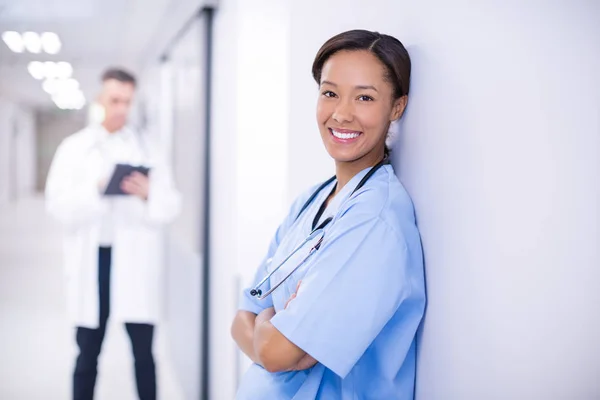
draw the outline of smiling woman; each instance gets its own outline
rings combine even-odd
[[[313,77],[320,87],[320,93],[317,109],[317,120],[326,149],[332,158],[338,163],[352,164],[351,174],[374,164],[390,151],[384,145],[391,122],[400,118],[407,104],[411,64],[409,55],[399,41],[391,36],[362,31],[350,31],[333,38],[325,44],[317,54],[312,69]]]
[[[425,297],[422,252],[412,202],[389,164],[385,142],[391,123],[401,117],[407,104],[410,59],[403,45],[395,38],[374,32],[356,30],[340,34],[326,42],[318,53],[313,65],[313,75],[319,86],[317,120],[322,140],[336,167],[336,176],[299,197],[277,231],[251,288],[244,291],[240,307],[232,326],[232,334],[240,349],[254,361],[240,385],[237,399],[413,399],[415,367],[415,334],[424,312]]]

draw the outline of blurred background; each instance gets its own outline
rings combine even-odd
[[[0,356],[0,399],[68,399],[75,353],[74,334],[67,322],[62,273],[60,228],[44,213],[43,192],[50,163],[59,142],[93,120],[101,72],[108,66],[122,66],[136,73],[140,83],[130,124],[157,139],[173,166],[176,182],[184,198],[183,212],[168,233],[164,313],[155,341],[160,399],[231,399],[248,362],[237,350],[228,333],[240,291],[251,278],[277,226],[296,195],[335,172],[322,146],[314,118],[317,90],[309,71],[317,50],[331,35],[358,27],[398,36],[411,54],[413,69],[409,106],[393,145],[395,170],[413,198],[424,244],[429,302],[419,341],[417,400],[600,399],[600,285],[600,2],[593,0],[466,1],[256,0],[0,0]],[[129,343],[123,327],[110,325],[101,357],[97,398],[133,400],[135,391]]]

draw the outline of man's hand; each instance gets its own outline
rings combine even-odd
[[[317,364],[317,360],[312,357],[308,354],[305,354],[302,358],[290,371],[296,370],[295,371],[305,370],[311,368]],[[292,300],[296,298],[296,296],[301,284],[301,280],[297,283],[296,292],[292,294],[286,303],[285,308],[286,310]]]
[[[108,184],[108,179],[104,178],[99,180],[97,185],[98,187],[99,192],[102,193],[105,191]]]
[[[121,188],[125,193],[136,196],[145,201],[148,199],[149,187],[149,178],[143,174],[136,171],[129,175],[124,178],[121,183]]]

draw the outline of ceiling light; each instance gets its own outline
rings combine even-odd
[[[2,34],[3,40],[10,50],[16,53],[22,53],[25,47],[22,36],[18,32],[12,31],[7,31]]]
[[[57,93],[58,89],[58,80],[54,79],[47,79],[43,82],[42,86],[43,90],[47,93],[51,95]]]
[[[63,110],[69,109],[68,104],[53,99],[54,102],[57,107]]]
[[[73,69],[71,64],[67,62],[60,62],[56,63],[56,75],[58,78],[67,79],[71,77],[73,72]]]
[[[59,80],[60,86],[60,90],[62,91],[71,93],[72,92],[78,92],[79,88],[79,82],[76,80],[72,78],[64,80]]]
[[[45,76],[45,64],[39,61],[33,61],[28,64],[28,70],[34,79],[40,80],[44,78]]]
[[[69,103],[68,100],[63,97],[55,96],[53,96],[52,99],[58,108],[63,109],[67,109],[71,108]]]
[[[46,78],[57,78],[59,74],[59,71],[56,63],[54,62],[48,61],[44,63],[45,69],[45,74]]]
[[[74,93],[79,92],[79,82],[72,78],[68,79],[46,79],[43,84],[43,90],[52,95],[59,95],[70,96]]]
[[[56,33],[52,32],[44,32],[41,36],[41,45],[44,51],[49,54],[57,54],[60,50],[62,45],[59,37]]]
[[[72,104],[74,109],[78,110],[82,109],[85,105],[86,104],[86,100],[82,93],[80,92],[81,94],[82,95],[73,100],[73,104]]]
[[[61,90],[52,96],[52,99],[57,106],[62,109],[82,109],[86,102],[85,97],[80,90],[76,89],[77,90]]]
[[[25,32],[22,37],[25,47],[29,52],[34,53],[40,53],[42,46],[41,40],[39,35],[35,32]]]

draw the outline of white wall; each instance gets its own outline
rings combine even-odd
[[[212,223],[211,244],[212,253],[211,278],[211,294],[213,301],[211,309],[211,399],[230,399],[234,397],[239,371],[247,366],[247,360],[240,357],[230,336],[229,329],[237,307],[237,301],[241,288],[246,285],[265,253],[270,239],[289,206],[285,200],[288,183],[287,159],[289,107],[289,5],[288,1],[262,0],[252,2],[234,0],[220,2],[215,21],[213,131]]]
[[[295,2],[292,39],[294,66],[307,72],[317,47],[330,35],[354,27],[379,30],[399,37],[408,47],[414,63],[411,98],[396,154],[396,169],[415,201],[426,256],[429,302],[419,361],[417,399],[533,399],[594,398],[600,396],[600,387],[595,378],[600,370],[600,320],[594,306],[600,299],[597,289],[598,273],[600,126],[599,118],[600,10],[598,2],[527,3],[491,1],[476,4],[459,1],[418,4],[412,2],[370,1],[328,1]],[[307,103],[311,81],[309,73],[295,75],[292,81],[292,138],[311,130],[307,116],[315,105]],[[320,153],[317,144],[298,141],[290,158],[291,165],[301,163],[301,144],[305,154]],[[306,179],[320,175],[324,164],[313,162],[302,171]],[[311,31],[302,28],[310,18]]]
[[[167,51],[168,61],[147,65],[140,83],[138,102],[141,120],[146,120],[145,132],[158,140],[164,153],[170,160],[176,186],[182,195],[183,205],[181,213],[168,230],[166,246],[167,251],[165,275],[165,319],[162,325],[167,333],[169,341],[170,357],[185,399],[199,399],[200,379],[201,344],[202,236],[203,189],[204,161],[204,90],[203,86],[204,44],[203,22],[199,19],[186,29]]]
[[[501,1],[473,2],[356,0],[277,2],[264,0],[247,5],[240,1],[222,1],[218,19],[215,79],[215,161],[219,182],[228,182],[215,191],[215,217],[221,221],[213,233],[214,283],[222,289],[219,316],[213,314],[212,339],[222,358],[214,362],[216,385],[228,384],[231,348],[225,327],[231,320],[234,294],[230,288],[234,266],[247,279],[269,234],[291,200],[309,185],[327,177],[334,170],[321,145],[314,118],[317,90],[309,71],[316,51],[331,35],[353,28],[365,28],[395,35],[407,45],[414,65],[410,102],[395,151],[397,172],[415,201],[427,265],[429,304],[419,354],[417,399],[530,399],[599,398],[600,387],[595,378],[600,370],[600,317],[594,307],[600,301],[599,281],[600,172],[600,83],[597,73],[600,69],[600,3],[588,1],[531,2]],[[280,123],[285,124],[284,140],[274,134]],[[263,26],[279,29],[264,36]],[[257,223],[256,216],[267,216],[266,223]],[[273,158],[283,147],[286,156]]]
[[[210,319],[209,334],[211,343],[210,366],[210,398],[234,399],[237,355],[229,334],[229,324],[234,315],[237,286],[237,267],[238,235],[236,210],[238,190],[236,139],[238,135],[236,117],[238,111],[237,94],[237,81],[238,21],[237,8],[239,0],[221,1],[215,17],[213,59],[213,104],[212,125],[213,139],[211,151],[212,157],[212,190],[211,197],[212,221],[210,242],[212,267],[210,284],[213,302],[210,311]]]
[[[16,198],[19,199],[32,194],[35,192],[36,176],[36,136],[35,115],[30,109],[24,108],[20,108],[16,114],[17,123],[16,127],[15,150],[17,167],[15,171],[16,179]]]
[[[36,131],[34,114],[28,107],[16,104],[6,99],[0,98],[0,205],[32,194],[35,190],[36,176]]]
[[[171,110],[165,103],[161,111],[167,115],[172,123],[171,152],[174,176],[178,188],[182,194],[183,205],[181,214],[170,229],[171,243],[169,247],[169,287],[168,294],[170,311],[168,320],[173,352],[187,398],[192,399],[199,398],[200,379],[201,339],[202,258],[204,197],[204,126],[205,122],[204,85],[205,72],[204,45],[204,20],[196,19],[168,52],[169,62],[163,68],[163,90],[170,92]]]
[[[39,191],[43,192],[51,163],[57,148],[64,139],[82,129],[86,126],[86,115],[84,111],[75,112],[65,111],[57,109],[51,109],[47,110],[37,110],[36,115],[37,147],[36,151],[37,165],[37,179],[36,186]]]
[[[11,154],[13,150],[14,130],[14,105],[5,100],[0,100],[0,173],[0,205],[4,204],[10,201],[12,197],[13,187],[15,180],[12,171],[13,166],[12,163],[13,156]]]
[[[455,399],[588,399],[600,397],[600,385],[596,379],[600,370],[600,317],[595,309],[600,299],[597,282],[600,277],[599,229],[600,147],[599,93],[600,43],[600,3],[567,1],[541,4],[495,2],[457,10],[456,4],[438,7],[438,12],[414,26],[411,51],[416,69],[411,107],[404,126],[397,165],[416,202],[426,254],[429,304],[419,359],[418,399],[450,398]],[[415,18],[425,10],[408,11],[407,19]]]
[[[201,7],[215,3],[215,1],[181,0],[170,5],[154,35],[154,40],[145,57],[140,62],[143,73],[139,90],[141,118],[146,120],[147,133],[158,139],[165,153],[171,162],[177,187],[182,193],[183,209],[181,214],[168,230],[165,284],[165,317],[164,326],[170,346],[170,359],[175,368],[180,388],[185,399],[199,399],[201,373],[200,369],[201,353],[201,298],[203,258],[202,251],[203,171],[204,115],[204,91],[204,38],[203,23],[199,20],[189,24]],[[168,57],[168,62],[159,63],[158,59],[164,55]]]
[[[204,85],[205,75],[204,23],[199,18],[195,23],[191,24],[184,35],[180,38],[169,55],[169,62],[172,74],[171,78],[173,87],[172,98],[173,114],[172,118],[173,124],[172,152],[174,172],[177,183],[184,197],[182,216],[177,220],[176,228],[179,238],[188,247],[197,252],[201,251],[204,204],[204,188],[203,183],[205,172],[204,164],[205,122],[205,89]]]

